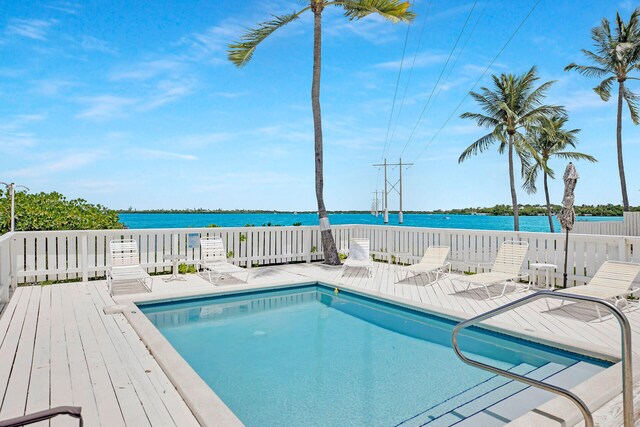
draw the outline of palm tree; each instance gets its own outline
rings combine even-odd
[[[494,86],[493,90],[482,86],[481,93],[471,92],[470,94],[482,108],[484,114],[467,112],[462,114],[460,118],[467,118],[475,120],[479,126],[490,128],[491,132],[476,141],[463,151],[458,160],[461,163],[472,156],[485,151],[494,143],[499,142],[498,152],[503,153],[506,148],[508,153],[510,188],[514,217],[514,231],[519,231],[519,215],[514,173],[514,150],[520,158],[522,165],[522,175],[524,176],[529,165],[530,155],[524,142],[526,131],[535,124],[537,120],[546,115],[562,114],[563,110],[560,106],[542,105],[546,90],[555,82],[551,81],[545,83],[534,89],[534,84],[540,78],[536,76],[536,67],[532,67],[527,73],[519,76],[504,73],[499,76],[492,75]]]
[[[310,11],[314,14],[314,29],[313,70],[311,95],[314,129],[315,165],[315,187],[322,240],[325,262],[331,265],[339,265],[340,261],[331,231],[323,196],[323,143],[320,100],[322,12],[328,6],[336,6],[342,8],[346,17],[350,20],[358,20],[375,13],[394,23],[401,21],[409,23],[416,15],[409,10],[410,5],[408,1],[388,0],[309,0],[309,5],[296,12],[287,15],[275,16],[273,20],[258,24],[258,28],[246,31],[240,40],[229,45],[228,57],[236,66],[241,67],[250,61],[257,46],[261,42],[274,32],[285,25],[298,19],[303,12]]]
[[[536,183],[538,173],[542,170],[546,204],[546,210],[549,221],[550,232],[555,232],[552,218],[548,182],[548,178],[555,178],[554,172],[549,166],[549,160],[553,157],[564,159],[585,160],[592,162],[597,161],[594,157],[583,153],[571,151],[564,151],[569,147],[576,148],[578,129],[567,130],[564,127],[568,121],[568,116],[557,115],[549,117],[545,116],[540,118],[538,123],[530,132],[527,144],[533,155],[535,161],[529,169],[523,187],[530,193],[537,192]]]
[[[596,65],[579,65],[572,63],[565,67],[565,71],[574,70],[585,76],[600,78],[607,76],[594,90],[606,103],[610,98],[613,81],[618,81],[617,123],[616,136],[618,166],[624,211],[629,211],[629,205],[624,168],[622,145],[622,118],[623,100],[627,103],[632,121],[637,126],[640,122],[640,118],[637,107],[639,96],[625,87],[625,80],[640,80],[628,75],[640,67],[640,24],[638,20],[640,13],[640,9],[636,9],[630,16],[629,21],[625,24],[618,13],[616,13],[615,34],[611,34],[610,24],[606,17],[602,19],[600,26],[592,29],[592,38],[595,48],[595,52],[582,49],[582,52]]]

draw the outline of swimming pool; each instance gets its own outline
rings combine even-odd
[[[380,425],[384,426],[502,425],[536,407],[553,396],[466,365],[459,361],[451,348],[451,331],[456,322],[416,310],[345,291],[338,292],[320,283],[275,290],[247,291],[235,294],[153,303],[139,303],[140,309],[205,382],[247,426],[277,425]],[[610,366],[609,362],[597,360],[488,331],[476,329],[463,334],[459,342],[466,353],[496,366],[567,387],[572,387]]]

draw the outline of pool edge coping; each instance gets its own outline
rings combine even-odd
[[[362,296],[373,297],[392,304],[457,321],[466,320],[474,315],[377,292],[330,281],[306,278],[300,280],[258,285],[245,284],[215,287],[210,291],[193,291],[173,293],[164,296],[143,294],[122,297],[121,302],[126,308],[123,313],[131,325],[170,380],[200,424],[204,426],[237,426],[244,425],[228,406],[204,381],[142,312],[136,304],[165,302],[195,298],[202,298],[253,291],[276,289],[316,284],[343,289]],[[593,407],[592,413],[598,410],[621,392],[620,357],[605,347],[566,338],[559,342],[554,335],[541,332],[519,330],[499,321],[490,320],[483,323],[481,327],[496,332],[511,335],[521,339],[547,345],[598,359],[616,363],[573,388],[589,407]],[[583,419],[574,404],[559,395],[507,424],[511,426],[525,426],[535,422],[542,426],[573,425]],[[640,358],[633,357],[635,366],[639,366]],[[640,374],[634,374],[634,381],[640,378]]]

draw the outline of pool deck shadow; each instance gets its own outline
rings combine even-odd
[[[22,286],[17,289],[0,317],[0,390],[5,390],[0,405],[0,420],[60,405],[81,405],[86,425],[133,426],[153,426],[160,425],[195,426],[199,424],[187,405],[122,313],[105,314],[104,308],[117,305],[139,296],[150,297],[145,293],[136,293],[136,288],[120,289],[115,297],[110,296],[105,281],[92,281],[84,283],[71,283],[46,286]],[[166,276],[155,276],[152,297],[167,298],[185,293],[204,294],[228,291],[236,288],[317,281],[360,289],[449,313],[459,313],[461,317],[473,316],[528,295],[532,291],[508,293],[502,298],[487,299],[484,289],[475,288],[465,292],[461,282],[455,289],[447,279],[430,284],[426,276],[414,276],[396,283],[396,266],[375,262],[371,278],[365,270],[348,269],[343,277],[341,268],[315,263],[290,264],[251,268],[248,285],[237,279],[225,279],[215,286],[195,274],[185,275],[186,281],[165,283],[162,279]],[[613,352],[620,352],[620,333],[618,323],[608,315],[601,323],[592,308],[566,306],[549,310],[544,300],[535,302],[496,317],[494,322],[527,332],[537,331],[563,339],[577,340],[589,345],[609,348]],[[632,325],[635,355],[640,355],[640,310],[625,310]],[[595,414],[601,425],[617,425],[614,420],[618,411],[615,401]],[[61,418],[54,425],[78,425]],[[640,396],[640,383],[635,394]]]

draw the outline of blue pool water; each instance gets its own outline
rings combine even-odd
[[[453,322],[437,317],[342,291],[338,294],[320,284],[285,289],[140,305],[141,309],[182,356],[236,415],[248,426],[336,426],[452,425],[468,412],[469,416],[525,388],[511,382],[460,362],[454,354],[450,344]],[[500,367],[543,379],[580,364],[588,367],[589,375],[605,368],[607,363],[492,333],[476,330],[461,336],[461,347],[474,357]],[[494,396],[490,403],[482,403],[482,396]]]
[[[212,213],[160,213],[154,214],[132,213],[123,213],[118,215],[121,222],[131,229],[204,227],[214,224],[223,227],[240,227],[250,224],[257,226],[268,225],[290,226],[299,222],[303,225],[318,225],[318,215],[313,213],[288,214]],[[457,215],[432,214],[404,214],[404,226],[438,228],[494,230],[513,230],[513,217],[507,216]],[[383,225],[382,216],[376,217],[369,214],[343,214],[329,214],[331,224],[372,224]],[[521,231],[549,232],[548,218],[543,216],[526,216],[520,218]],[[622,217],[579,217],[578,221],[621,221]],[[389,225],[398,225],[397,214],[390,214]],[[560,226],[554,216],[555,229],[560,231]]]

